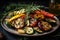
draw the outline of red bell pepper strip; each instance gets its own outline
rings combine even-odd
[[[45,16],[52,18],[54,18],[54,14],[52,14],[43,10],[41,10],[41,13]]]
[[[39,16],[39,14],[43,14],[45,16],[52,18],[54,18],[54,14],[52,14],[43,10],[36,10],[35,13],[37,13]]]

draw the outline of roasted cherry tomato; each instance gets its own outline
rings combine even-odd
[[[21,16],[22,19],[26,18],[25,17],[25,15]]]
[[[37,21],[37,20],[33,18],[30,20],[30,26],[34,27],[35,25],[36,27]]]

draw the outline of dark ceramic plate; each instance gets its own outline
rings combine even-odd
[[[53,27],[54,28],[50,31],[39,34],[34,34],[30,35],[26,34],[20,34],[15,30],[10,28],[5,24],[5,20],[7,16],[7,15],[1,20],[1,24],[4,29],[9,32],[13,34],[19,35],[22,36],[41,36],[52,33],[52,32],[56,31],[59,27],[59,20],[55,15],[54,17],[57,22],[56,23],[57,25]],[[46,10],[45,9],[47,10],[47,7],[46,7],[42,9]]]

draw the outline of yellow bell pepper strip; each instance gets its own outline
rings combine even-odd
[[[14,16],[9,19],[8,22],[12,22],[11,21],[18,18],[22,16],[25,16],[25,14],[18,14]]]

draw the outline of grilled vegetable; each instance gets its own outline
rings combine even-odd
[[[38,10],[33,11],[38,14],[40,14],[42,13]]]
[[[32,26],[32,27],[36,26],[37,22],[37,20],[33,18],[31,19],[30,20],[30,26]]]
[[[51,29],[53,27],[47,22],[42,21],[42,26],[45,31],[47,31]]]
[[[13,12],[9,12],[8,17],[6,18],[10,18],[14,15]]]
[[[14,11],[14,15],[21,14],[25,13],[25,9],[22,9],[18,11]]]
[[[38,22],[38,26],[42,31],[42,26],[41,22]]]
[[[46,21],[56,23],[56,20],[50,19],[46,19]]]
[[[54,14],[49,13],[44,11],[45,10],[36,10],[35,13],[39,14],[43,14],[45,16],[49,17],[54,18]]]
[[[44,32],[38,28],[40,27],[34,27],[34,31],[35,30],[40,33]]]
[[[26,14],[19,14],[17,15],[16,15],[12,17],[7,21],[10,22],[11,22],[11,21],[20,17]]]
[[[44,15],[40,14],[35,14],[34,17],[37,18],[44,19]]]
[[[12,25],[16,28],[20,28],[24,27],[24,20],[22,18],[18,18],[18,19],[12,22]]]
[[[27,24],[28,27],[30,24],[28,19],[26,24]]]
[[[25,30],[27,34],[33,34],[34,32],[32,27],[25,27]]]
[[[25,34],[25,31],[22,29],[18,29],[18,33],[23,34]]]

